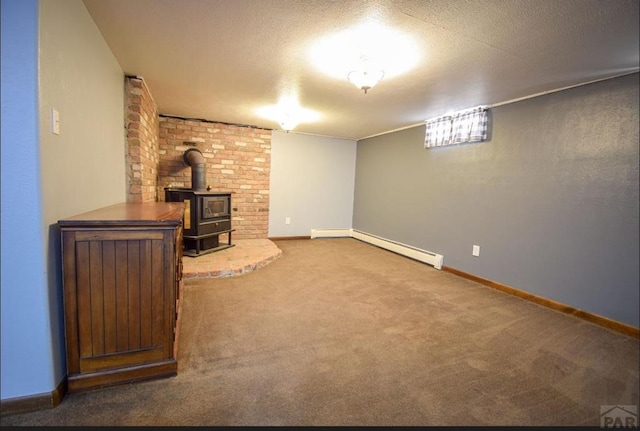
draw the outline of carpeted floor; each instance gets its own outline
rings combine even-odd
[[[353,239],[348,238],[287,241],[278,241],[283,256],[260,269],[239,277],[186,280],[179,343],[179,374],[174,378],[138,383],[87,394],[70,395],[55,409],[1,418],[1,425],[211,425],[379,425],[462,426],[501,425],[558,426],[579,425],[600,426],[600,405],[639,405],[639,344],[638,340],[499,292]]]

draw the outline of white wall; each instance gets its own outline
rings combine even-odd
[[[81,0],[41,0],[40,45],[40,114],[43,192],[46,223],[56,223],[61,218],[126,200],[124,96],[124,74]],[[51,133],[51,108],[57,109],[60,115],[61,129],[59,136]]]
[[[269,237],[310,236],[311,229],[332,229],[351,228],[352,222],[355,173],[356,141],[326,137],[273,131],[272,142],[270,188]],[[287,217],[292,221],[289,225],[284,223]]]
[[[2,171],[2,399],[49,393],[60,383],[66,371],[59,232],[57,225],[58,219],[126,200],[124,112],[124,75],[81,0],[28,0],[31,9],[16,29],[26,40],[16,47],[16,37],[5,38],[5,20],[13,27],[17,18],[13,12],[5,17],[5,3],[15,10],[24,0],[2,0],[2,62],[3,68]],[[5,100],[5,63],[29,82],[11,82],[6,86],[11,90]],[[60,111],[60,135],[51,134],[51,107]],[[25,88],[31,89],[27,95],[13,93]],[[10,130],[5,140],[5,122]],[[13,48],[5,54],[5,43]],[[14,118],[25,125],[14,126]],[[5,118],[5,101],[10,117]],[[10,56],[14,48],[20,56]],[[12,172],[5,172],[5,162]]]

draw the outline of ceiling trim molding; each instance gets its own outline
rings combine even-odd
[[[633,70],[612,76],[597,79],[568,86],[537,93],[531,95],[525,96],[518,98],[496,103],[491,105],[487,105],[488,108],[492,108],[501,106],[533,98],[550,94],[582,86],[604,81],[640,72],[640,68],[633,68]]]
[[[493,108],[515,103],[533,98],[542,96],[566,90],[600,82],[625,76],[640,72],[640,68],[633,68],[632,70],[612,76],[589,81],[576,84],[559,88],[533,94],[514,99],[509,100],[488,105],[481,105],[489,108]],[[425,121],[400,128],[364,137],[357,140],[358,141],[384,135],[426,124],[426,119]]]

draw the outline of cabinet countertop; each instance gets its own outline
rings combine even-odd
[[[66,226],[91,225],[98,224],[103,225],[107,224],[152,225],[179,225],[182,221],[184,205],[181,203],[155,202],[148,202],[144,203],[120,203],[108,206],[59,220],[59,226]]]

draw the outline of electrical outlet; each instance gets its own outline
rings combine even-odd
[[[478,245],[473,245],[472,251],[472,255],[478,257],[480,252],[480,246]]]
[[[286,217],[285,220],[285,224],[288,225],[291,223],[291,219],[288,217]]]

